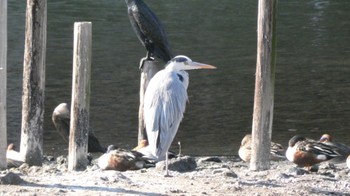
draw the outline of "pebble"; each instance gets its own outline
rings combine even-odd
[[[284,173],[280,173],[278,174],[277,174],[273,177],[276,179],[287,179],[293,177],[293,175],[289,175]]]
[[[287,175],[289,174],[294,175],[301,175],[308,174],[309,172],[301,168],[296,167],[292,167],[292,168],[286,171]]]
[[[201,158],[197,161],[200,163],[205,162],[212,162],[221,163],[222,161],[220,158],[216,157],[203,157],[205,158]]]
[[[68,163],[67,158],[63,156],[59,156],[59,158],[58,156],[56,160],[57,164],[62,165],[63,164],[67,164]]]
[[[221,169],[216,169],[212,171],[212,174],[217,175],[217,174],[221,174],[225,176],[230,177],[236,178],[238,177],[237,174],[230,170],[226,168],[219,168]]]
[[[221,169],[214,169],[212,172],[212,174],[215,174],[222,173],[226,170],[228,169],[219,168]]]
[[[239,176],[237,174],[231,171],[226,171],[228,172],[224,172],[223,174],[228,177],[236,178]]]
[[[171,159],[169,160],[169,164],[168,166],[169,170],[181,172],[187,172],[195,170],[198,167],[194,158],[189,156],[184,156],[175,159]],[[160,169],[164,170],[165,168],[165,161],[161,161],[156,164],[156,169]]]
[[[46,155],[42,158],[44,158],[44,160],[51,162],[55,160],[54,156],[46,156]]]
[[[14,173],[10,172],[5,175],[6,176],[0,177],[0,184],[5,185],[18,185],[24,182],[25,181],[21,179],[19,175],[18,175]]]

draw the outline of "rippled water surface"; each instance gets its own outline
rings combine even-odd
[[[194,60],[218,66],[218,70],[206,70],[190,71],[189,100],[186,112],[173,146],[173,150],[177,150],[177,141],[181,141],[183,153],[194,155],[225,155],[236,154],[242,137],[251,131],[256,61],[256,31],[257,1],[205,0],[187,0],[167,1],[145,0],[159,17],[167,30],[171,46],[176,54],[185,54]],[[350,145],[349,127],[350,120],[350,1],[307,0],[298,2],[279,1],[278,8],[277,35],[277,56],[273,139],[285,145],[290,137],[297,133],[318,139],[324,131],[332,133],[335,138]],[[140,72],[138,68],[139,59],[145,55],[145,50],[138,41],[128,21],[125,2],[121,0],[84,0],[48,1],[47,53],[44,148],[46,154],[67,154],[67,145],[56,132],[51,121],[51,114],[56,105],[62,102],[70,102],[72,69],[73,25],[75,21],[91,21],[93,25],[93,35],[90,125],[94,127],[97,136],[104,145],[115,144],[124,148],[132,148],[137,142],[139,87]],[[22,76],[25,14],[25,1],[8,0],[8,130],[9,142],[19,143],[21,112]]]

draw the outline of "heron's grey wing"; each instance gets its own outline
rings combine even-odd
[[[169,82],[169,89],[166,94],[167,99],[163,102],[165,107],[163,111],[163,115],[161,115],[160,128],[160,140],[158,144],[159,154],[164,153],[169,150],[171,144],[178,130],[179,125],[183,117],[184,111],[185,113],[186,102],[188,98],[186,89],[183,85],[183,83],[179,80],[177,74],[173,75],[172,74],[173,82]]]
[[[145,96],[144,111],[146,127],[149,144],[154,149],[151,149],[152,153],[159,158],[163,158],[165,154],[168,150],[175,136],[184,113],[187,99],[187,94],[186,89],[175,73],[161,70],[151,80],[147,88]]]

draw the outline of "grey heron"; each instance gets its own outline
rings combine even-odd
[[[70,124],[70,111],[68,106],[67,103],[60,103],[54,110],[52,116],[52,120],[54,124],[56,129],[65,141],[68,141],[69,136]],[[88,141],[88,152],[100,152],[104,153],[107,149],[104,147],[102,147],[98,140],[91,130],[89,130]]]
[[[178,130],[179,125],[183,117],[184,111],[185,113],[186,101],[188,100],[187,89],[189,82],[189,78],[188,73],[184,70],[203,69],[215,69],[216,67],[206,64],[195,62],[188,57],[181,55],[179,55],[170,60],[164,69],[155,74],[149,83],[145,93],[144,104],[144,116],[147,136],[149,145],[146,147],[138,150],[147,157],[160,161],[165,159],[166,171],[166,176],[169,176],[168,167],[168,151],[173,140]]]
[[[168,42],[167,36],[162,24],[157,17],[149,7],[141,0],[125,0],[127,7],[129,19],[134,31],[141,43],[147,50],[147,54],[145,58],[143,58],[140,64],[140,68],[142,68],[144,60],[154,60],[153,57],[157,57],[167,63],[173,56]]]

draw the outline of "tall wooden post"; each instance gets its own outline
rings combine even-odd
[[[265,170],[270,168],[270,148],[272,129],[273,116],[274,96],[275,67],[276,43],[276,22],[277,0],[259,0],[258,13],[258,28],[257,35],[258,33],[257,54],[256,79],[255,87],[254,108],[252,132],[252,151],[250,165],[250,170]]]
[[[0,3],[0,170],[5,169],[7,168],[6,157],[7,135],[6,112],[6,103],[7,75],[7,0],[1,0]]]
[[[30,165],[42,165],[43,143],[44,108],[45,75],[46,45],[47,6],[46,0],[27,0],[26,17],[25,42],[24,67],[23,68],[23,85],[22,108],[21,149],[21,154],[25,157],[25,161]]]
[[[138,136],[138,140],[139,144],[142,140],[147,140],[147,135],[145,131],[144,114],[143,110],[144,104],[144,95],[149,82],[153,76],[157,73],[159,69],[158,70],[157,63],[154,61],[147,61],[149,60],[145,61],[142,67],[140,81],[140,97],[139,116]]]
[[[71,170],[85,170],[87,165],[87,158],[86,158],[88,146],[89,120],[90,94],[91,57],[92,35],[92,26],[91,22],[76,22],[74,25],[74,34],[73,69],[72,91],[71,114],[70,129],[69,146],[68,169]]]

